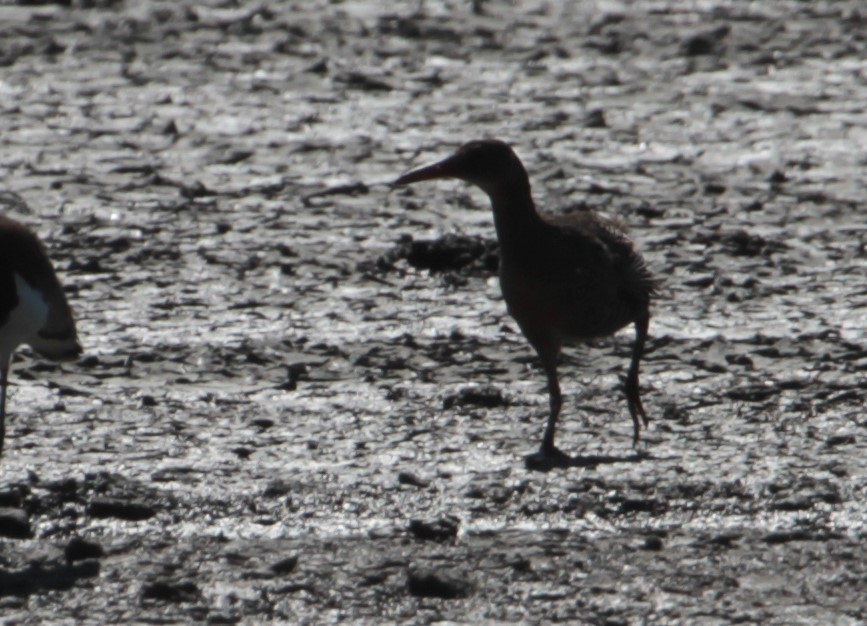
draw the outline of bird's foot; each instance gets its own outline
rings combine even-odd
[[[542,446],[538,452],[525,456],[525,466],[527,470],[534,471],[547,472],[553,469],[560,469],[572,467],[583,467],[596,466],[595,462],[588,463],[586,459],[571,456],[563,452],[555,446],[546,447]]]

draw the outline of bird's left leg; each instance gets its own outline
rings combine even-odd
[[[625,385],[625,393],[634,428],[633,446],[638,445],[640,437],[640,417],[646,429],[650,421],[645,412],[640,398],[639,379],[639,364],[648,334],[649,316],[645,315],[635,321],[635,339],[632,358]]]

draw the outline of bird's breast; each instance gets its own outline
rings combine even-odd
[[[6,321],[0,329],[0,358],[7,358],[18,345],[29,342],[45,324],[48,318],[49,307],[42,293],[33,287],[16,272],[14,278],[17,300],[16,306],[10,311]]]
[[[559,304],[557,294],[542,280],[527,273],[505,269],[501,274],[500,279],[501,288],[508,311],[525,331],[529,329],[544,329],[552,331],[558,331],[564,327],[566,320],[564,308]]]

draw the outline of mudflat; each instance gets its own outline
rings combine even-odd
[[[86,354],[75,364],[43,363],[22,349],[11,377],[6,447],[0,467],[0,618],[5,623],[313,623],[859,624],[867,621],[867,446],[865,440],[867,277],[864,189],[866,12],[859,2],[545,2],[325,1],[297,2],[90,2],[0,5],[0,198],[2,210],[39,232],[67,290]],[[548,410],[543,373],[501,300],[491,212],[483,193],[456,182],[393,190],[388,181],[481,136],[511,143],[528,169],[538,207],[553,214],[594,209],[621,219],[663,287],[653,306],[641,394],[652,424],[635,450],[623,389],[632,331],[569,350],[560,368],[564,399],[557,444],[586,461],[579,467],[531,473],[522,460],[538,446]]]

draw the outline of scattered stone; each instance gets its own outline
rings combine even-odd
[[[723,41],[730,32],[730,28],[727,24],[710,31],[695,34],[689,37],[683,42],[682,47],[683,55],[691,57],[709,55],[721,52],[721,45]]]
[[[660,551],[663,547],[663,542],[661,538],[657,536],[653,535],[646,538],[643,544],[643,549],[651,551]]]
[[[27,539],[33,536],[28,517],[25,511],[13,508],[2,508],[0,511],[0,537],[16,539]]]
[[[443,408],[447,410],[455,406],[474,406],[486,408],[504,407],[508,405],[508,401],[499,389],[491,387],[477,388],[479,387],[467,387],[455,393],[445,397],[443,401]]]
[[[234,448],[233,447],[232,451],[239,459],[244,460],[248,460],[254,451],[253,449],[241,446],[238,447]]]
[[[440,542],[453,540],[457,535],[460,524],[456,518],[450,517],[440,519],[428,522],[417,520],[411,520],[408,527],[409,532],[416,538],[421,540],[438,541]]]
[[[144,394],[139,397],[140,407],[143,408],[149,408],[157,406],[157,400],[152,395]]]
[[[606,128],[607,125],[603,110],[597,108],[587,111],[584,118],[584,126],[587,128]]]
[[[85,540],[78,537],[74,537],[69,541],[64,550],[64,555],[67,563],[93,558],[99,558],[105,555],[102,546],[97,543]]]
[[[180,133],[174,120],[172,119],[165,124],[160,131],[163,134],[169,135],[177,137]]]
[[[400,472],[397,477],[398,483],[401,484],[409,485],[421,488],[427,488],[430,484],[429,482],[419,478],[412,473],[404,472]]]
[[[197,586],[191,582],[159,581],[146,584],[142,587],[141,595],[143,599],[151,599],[166,602],[181,603],[196,602],[200,597],[201,593]]]
[[[741,537],[741,535],[736,533],[723,533],[710,538],[708,541],[709,544],[727,548],[732,547]]]
[[[809,531],[803,530],[796,530],[794,531],[784,531],[772,532],[764,536],[763,540],[769,544],[780,544],[795,541],[808,541],[814,538]]]
[[[346,72],[335,77],[336,81],[344,84],[350,88],[366,91],[391,91],[393,88],[389,83],[377,77],[369,76],[360,72]]]
[[[274,573],[280,575],[285,575],[291,573],[296,569],[299,559],[297,555],[294,555],[283,559],[271,565],[269,569]]]
[[[142,503],[132,502],[126,502],[118,500],[101,498],[98,498],[91,501],[85,511],[94,518],[115,518],[130,521],[141,521],[149,519],[156,514],[156,508]]]
[[[262,496],[265,498],[272,498],[285,496],[291,492],[294,487],[294,484],[281,480],[275,480],[268,483],[263,491]]]
[[[466,598],[470,595],[471,585],[465,581],[444,573],[427,570],[410,570],[407,575],[407,587],[410,594],[416,597],[452,599]]]
[[[773,185],[780,185],[788,180],[788,178],[785,173],[779,170],[775,170],[768,178],[767,181]]]
[[[855,444],[857,440],[856,436],[852,434],[840,434],[836,435],[832,435],[826,439],[825,444],[828,447],[834,447],[842,445],[848,445]]]
[[[508,559],[507,563],[515,572],[520,574],[523,573],[528,573],[532,571],[532,562],[524,556],[518,554]]]
[[[77,495],[79,487],[79,482],[74,478],[67,478],[54,481],[46,482],[44,486],[49,492],[63,496],[67,499],[72,499]]]
[[[21,506],[22,499],[20,491],[17,489],[9,489],[7,490],[0,491],[0,508],[5,507],[16,508]]]

